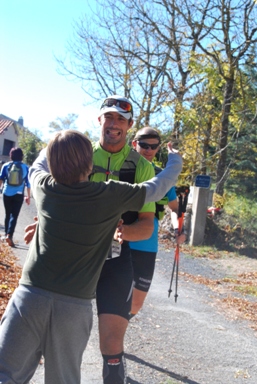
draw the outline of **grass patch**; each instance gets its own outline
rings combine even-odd
[[[186,254],[190,254],[192,257],[205,258],[215,259],[219,259],[227,257],[232,257],[239,256],[237,252],[233,253],[226,250],[220,250],[215,247],[217,246],[205,245],[195,246],[191,246],[187,244],[184,244],[180,246],[181,251]]]
[[[236,286],[235,289],[236,290],[239,292],[244,295],[251,295],[257,297],[257,287],[249,286],[246,285],[242,286],[238,285],[240,286]]]
[[[236,277],[231,278],[229,277],[222,279],[222,283],[227,283],[233,290],[237,291],[243,295],[249,295],[257,297],[257,272],[248,272],[246,273],[242,273],[240,274]]]

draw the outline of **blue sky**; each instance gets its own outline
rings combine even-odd
[[[89,103],[87,96],[82,90],[79,83],[72,82],[57,73],[57,64],[54,56],[64,57],[66,45],[73,32],[72,23],[77,20],[87,9],[85,0],[0,0],[0,12],[1,16],[0,31],[0,48],[1,52],[0,69],[0,112],[16,121],[22,115],[26,127],[33,131],[40,132],[44,139],[49,138],[48,127],[49,123],[59,117],[64,117],[71,113],[75,113],[79,115],[76,123],[80,131],[90,130],[95,135],[99,133],[97,118],[97,104],[94,108]]]

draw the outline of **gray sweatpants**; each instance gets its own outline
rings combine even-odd
[[[80,384],[80,369],[83,353],[87,344],[92,326],[92,307],[91,300],[84,300],[54,293],[38,288],[21,285],[15,290],[2,318],[0,329],[0,384],[23,384],[28,383],[37,368],[41,356],[45,356],[45,384]]]

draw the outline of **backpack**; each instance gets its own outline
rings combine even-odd
[[[96,173],[104,173],[107,177],[110,173],[111,174],[118,177],[120,182],[121,181],[128,182],[128,183],[133,184],[135,179],[136,167],[139,159],[141,155],[131,148],[131,149],[120,170],[118,171],[112,171],[96,165],[93,165],[93,169],[91,174],[89,177],[90,179],[90,176]],[[130,224],[137,220],[138,216],[138,212],[130,211],[123,214],[122,218],[126,224]]]
[[[120,170],[118,171],[114,171],[108,170],[100,166],[94,165],[93,164],[93,169],[91,174],[90,176],[96,173],[103,173],[107,175],[111,174],[118,177],[120,181],[124,181],[132,184],[134,183],[136,168],[140,155],[135,150],[131,148],[131,149]]]
[[[22,168],[21,163],[16,163],[12,162],[8,167],[7,172],[7,184],[11,186],[19,186],[23,184],[23,172]]]
[[[99,166],[93,165],[93,169],[92,174],[97,173],[112,174],[115,176],[119,177],[119,181],[127,182],[133,184],[135,179],[135,175],[137,163],[141,155],[133,149],[131,148],[130,152],[128,156],[125,160],[120,170],[121,171],[110,171],[104,168]],[[164,205],[168,204],[168,197],[163,197],[156,205],[156,210],[155,215],[158,220],[160,220],[164,217],[165,213],[165,209]],[[138,213],[129,211],[123,214],[122,217],[125,223],[129,224],[135,221],[138,217]],[[162,171],[162,168],[158,167],[159,166],[154,165],[154,169],[156,175]]]

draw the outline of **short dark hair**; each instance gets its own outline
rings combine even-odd
[[[23,153],[22,149],[18,147],[15,147],[11,149],[9,155],[12,161],[22,161],[23,159]]]
[[[75,184],[80,182],[81,177],[90,174],[92,167],[93,149],[90,140],[83,134],[74,130],[64,130],[56,133],[52,140],[49,143],[47,147],[47,160],[50,171],[55,180],[59,183],[69,185]]]
[[[154,129],[148,126],[147,126],[138,130],[135,135],[134,140],[138,141],[140,140],[152,138],[156,138],[159,142],[159,143],[161,142],[161,138],[157,130]]]

